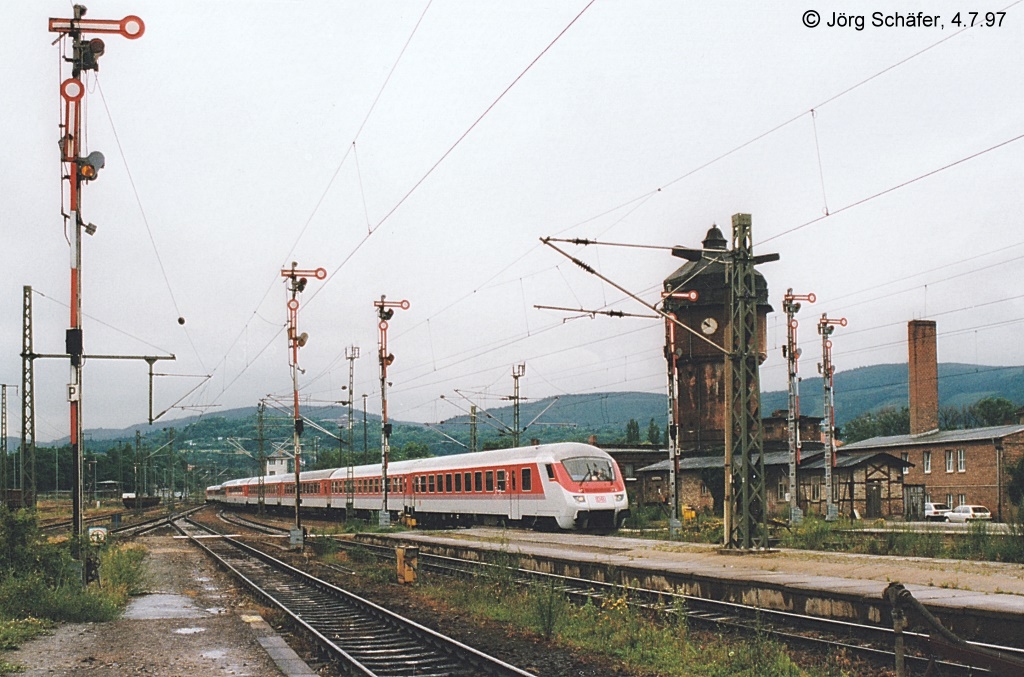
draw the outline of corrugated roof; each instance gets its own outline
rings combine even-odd
[[[967,442],[1001,438],[1014,434],[1024,432],[1024,425],[1017,424],[971,429],[942,431],[914,436],[910,435],[880,436],[844,445],[842,451],[850,451],[907,446],[952,444],[960,442]]]

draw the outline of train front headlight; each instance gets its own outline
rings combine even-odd
[[[615,498],[616,502],[620,502],[625,499],[625,494],[621,493],[617,494],[615,494]]]
[[[575,495],[574,498],[577,503],[584,503],[587,501],[586,500],[585,496],[581,495]]]

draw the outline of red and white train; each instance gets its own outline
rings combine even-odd
[[[568,442],[395,462],[388,466],[388,510],[394,518],[402,515],[426,527],[507,523],[539,528],[616,530],[630,514],[624,480],[614,458],[592,445]],[[367,519],[382,509],[381,464],[355,466],[349,479],[349,467],[301,472],[301,506],[305,509]],[[207,501],[235,505],[258,505],[258,477],[231,480],[206,489]],[[264,500],[266,505],[294,507],[295,489],[294,474],[264,476]]]

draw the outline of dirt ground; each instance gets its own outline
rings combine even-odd
[[[123,620],[106,623],[72,624],[60,626],[52,634],[38,638],[5,655],[9,662],[27,667],[22,675],[59,677],[86,674],[98,677],[133,675],[168,677],[219,675],[256,676],[281,674],[257,640],[258,633],[242,616],[249,616],[251,621],[259,611],[234,585],[228,578],[209,563],[203,554],[185,541],[165,536],[151,536],[140,540],[148,549],[149,594],[133,599]]]

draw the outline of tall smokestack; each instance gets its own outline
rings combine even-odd
[[[936,321],[914,320],[908,323],[909,367],[909,396],[910,430],[911,435],[918,435],[938,430],[938,394],[937,371]]]

